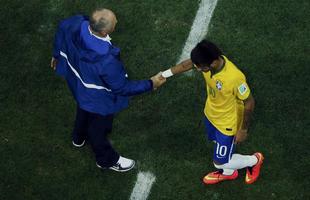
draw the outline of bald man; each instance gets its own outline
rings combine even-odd
[[[57,74],[63,76],[66,80],[69,88],[77,104],[76,118],[72,136],[72,142],[74,146],[79,148],[84,146],[86,140],[89,142],[96,157],[96,165],[102,169],[111,169],[120,172],[124,172],[133,168],[135,164],[133,160],[121,156],[114,149],[108,140],[107,135],[112,129],[114,114],[128,107],[128,101],[130,96],[138,95],[155,89],[162,85],[166,80],[159,73],[149,79],[137,81],[129,80],[125,69],[120,57],[120,49],[113,45],[109,35],[114,31],[117,21],[115,14],[111,10],[100,8],[93,11],[89,17],[80,15],[70,17],[61,22],[55,36],[53,54],[51,62],[51,67],[55,70]]]

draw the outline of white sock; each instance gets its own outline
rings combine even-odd
[[[222,168],[223,172],[222,174],[225,175],[232,175],[235,170],[231,169],[223,169]]]
[[[233,154],[232,157],[228,163],[220,165],[214,164],[215,167],[223,170],[223,174],[226,175],[230,175],[235,171],[233,170],[241,169],[247,167],[251,167],[255,165],[258,161],[257,157],[254,155],[249,155]]]

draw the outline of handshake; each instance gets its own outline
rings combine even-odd
[[[153,89],[155,90],[159,87],[166,82],[166,78],[169,78],[162,73],[164,72],[160,72],[149,79],[152,81],[153,85]]]

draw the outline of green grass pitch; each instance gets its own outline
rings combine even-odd
[[[238,180],[207,187],[201,183],[202,176],[212,170],[212,144],[206,141],[202,120],[205,95],[204,80],[199,72],[194,72],[192,76],[177,76],[169,79],[165,85],[156,92],[132,98],[130,107],[116,116],[113,132],[110,136],[115,148],[123,155],[137,160],[137,167],[130,172],[121,174],[111,171],[102,171],[97,168],[89,145],[77,151],[71,144],[70,135],[75,114],[75,103],[64,81],[55,75],[49,67],[53,39],[57,23],[64,18],[77,13],[87,13],[98,5],[112,9],[118,17],[117,31],[112,35],[113,42],[122,49],[122,57],[131,79],[145,79],[175,64],[181,52],[199,5],[199,0],[113,0],[89,1],[31,0],[27,1],[13,0],[1,0],[0,14],[0,112],[0,200],[36,199],[40,200],[79,199],[122,200],[129,199],[138,171],[151,171],[156,177],[156,181],[151,190],[148,200],[194,200],[211,199],[216,200],[251,199],[310,199],[309,169],[310,165],[309,147],[310,143],[310,94],[309,87],[310,79],[309,62],[310,42],[309,37],[310,3],[306,0],[293,1],[285,0],[274,1],[266,0],[219,0],[209,27],[208,38],[216,42],[230,59],[242,69],[247,76],[256,101],[256,108],[248,140],[237,147],[237,151],[244,154],[260,151],[266,155],[260,179],[254,185],[246,185],[244,181],[245,171],[241,170]]]

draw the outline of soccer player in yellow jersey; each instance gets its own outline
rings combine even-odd
[[[197,70],[202,72],[205,80],[207,92],[207,99],[205,104],[204,113],[205,126],[208,139],[214,142],[213,164],[218,170],[205,175],[202,181],[206,184],[214,184],[226,180],[232,180],[238,178],[238,169],[247,168],[245,182],[248,184],[255,182],[259,175],[260,169],[264,158],[262,154],[258,152],[252,155],[243,155],[234,153],[235,145],[245,140],[247,136],[250,119],[255,106],[255,102],[245,78],[244,74],[227,58],[222,53],[220,49],[213,43],[203,39],[191,52],[191,59],[183,62],[162,73],[165,78],[191,69],[193,64]]]

